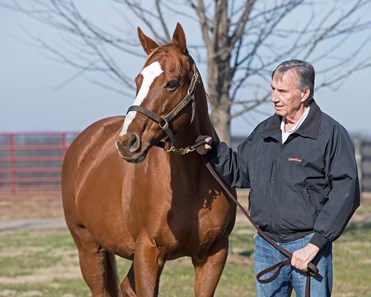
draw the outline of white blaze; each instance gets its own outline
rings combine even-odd
[[[139,91],[135,100],[133,104],[139,106],[143,101],[146,97],[153,82],[163,71],[159,62],[157,61],[147,66],[141,71],[141,75],[143,76],[143,81]],[[129,126],[134,119],[136,115],[137,111],[130,111],[126,116],[123,126],[123,127],[120,133],[120,137],[126,134]]]

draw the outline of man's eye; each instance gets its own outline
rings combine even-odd
[[[175,80],[171,80],[173,81],[169,81],[166,86],[166,87],[169,91],[173,91],[177,88],[179,87],[179,82]]]

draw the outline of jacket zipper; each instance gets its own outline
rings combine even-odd
[[[291,140],[292,136],[291,134],[288,139],[287,139],[285,143],[278,142],[277,144],[278,148],[277,149],[277,153],[272,163],[271,173],[270,177],[270,181],[272,185],[270,193],[269,207],[270,211],[269,218],[270,216],[270,226],[272,231],[277,231],[279,232],[281,230],[274,230],[273,225],[273,214],[272,207],[276,185],[277,165],[278,160],[285,148],[287,143]]]
[[[271,168],[270,178],[271,186],[269,204],[269,225],[271,230],[273,231],[273,215],[272,207],[274,196],[276,179],[277,161],[281,153],[283,144],[280,143],[282,142],[277,142],[277,151],[276,155],[273,160]]]

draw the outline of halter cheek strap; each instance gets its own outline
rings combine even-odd
[[[154,113],[146,109],[141,106],[133,105],[134,106],[130,106],[127,112],[134,111],[139,112],[145,115],[149,118],[158,123],[160,127],[167,135],[172,143],[175,143],[175,139],[174,134],[169,127],[169,124],[168,115],[164,117],[161,117]]]
[[[129,107],[127,112],[134,111],[139,112],[145,115],[152,120],[158,123],[160,128],[165,132],[170,140],[171,146],[170,150],[175,151],[175,133],[170,129],[169,124],[189,103],[192,103],[192,112],[191,119],[188,125],[192,124],[195,116],[195,112],[196,106],[194,94],[196,88],[200,81],[199,77],[199,73],[196,66],[191,57],[190,58],[193,70],[193,75],[190,84],[188,88],[187,94],[179,104],[170,112],[164,116],[160,116],[153,112],[144,108],[143,106],[133,105]],[[164,144],[160,144],[159,146],[164,147]]]

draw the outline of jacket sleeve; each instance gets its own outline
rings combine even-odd
[[[238,188],[246,188],[250,186],[249,181],[247,161],[248,157],[247,150],[247,146],[248,140],[238,146],[237,152],[228,147],[225,143],[221,142],[213,142],[211,151],[207,154],[207,158],[213,166],[217,173],[227,182],[233,187]]]
[[[327,148],[325,160],[326,164],[325,166],[326,170],[325,175],[328,183],[330,184],[331,190],[328,197],[328,200],[320,212],[315,222],[314,227],[315,234],[310,242],[321,248],[328,242],[332,242],[340,236],[353,214],[360,204],[360,193],[357,169],[353,144],[346,130],[341,126],[335,126],[332,137]]]

